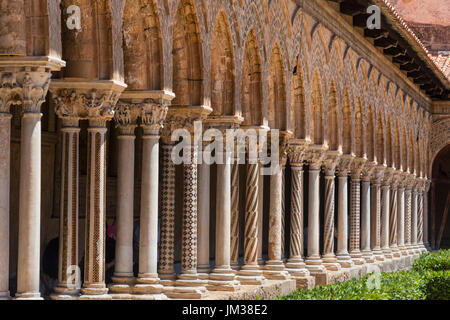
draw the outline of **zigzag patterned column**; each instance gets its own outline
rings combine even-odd
[[[352,257],[352,261],[357,265],[361,265],[365,262],[362,256],[360,249],[360,215],[361,213],[360,208],[361,173],[365,164],[366,160],[358,158],[354,160],[352,165],[351,184],[351,204],[350,227],[350,256]]]
[[[403,254],[404,255],[409,255],[409,253],[411,246],[411,222],[412,200],[412,182],[410,178],[408,177],[406,181],[405,190],[405,249],[406,249]]]

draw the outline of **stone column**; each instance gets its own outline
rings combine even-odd
[[[84,283],[81,290],[82,294],[81,299],[111,299],[111,296],[107,295],[108,291],[105,284],[105,248],[106,226],[106,159],[107,153],[105,140],[107,131],[106,123],[113,118],[114,114],[113,108],[115,107],[119,95],[124,88],[124,85],[118,85],[109,81],[106,81],[95,84],[98,88],[93,90],[88,87],[94,86],[90,83],[87,84],[86,94],[81,95],[84,108],[83,114],[88,115],[89,125],[88,131],[86,197],[85,255],[84,278]]]
[[[166,101],[157,101],[148,99],[140,105],[140,113],[141,125],[143,129],[142,144],[142,166],[141,191],[140,224],[139,268],[138,279],[137,277],[133,292],[139,294],[136,298],[145,300],[158,299],[166,299],[166,295],[162,294],[163,288],[157,273],[158,249],[158,201],[160,189],[159,188],[159,148],[160,130],[166,117],[168,109]]]
[[[170,140],[170,134],[163,135],[162,156],[162,171],[161,196],[161,221],[160,244],[160,252],[158,273],[162,284],[167,285],[172,285],[176,277],[174,267],[175,218],[175,166],[171,158],[171,155],[173,147]]]
[[[257,248],[258,256],[258,264],[262,267],[263,267],[265,262],[263,256],[263,226],[264,204],[264,179],[265,175],[259,174],[258,187],[258,236],[257,234],[258,240],[258,250]],[[259,165],[261,169],[263,166],[261,163]]]
[[[423,237],[424,233],[424,195],[425,183],[423,178],[421,178],[421,181],[418,190],[418,228],[417,226],[418,231],[417,240],[419,253],[422,253],[427,251],[424,245]]]
[[[210,241],[209,237],[210,219],[210,192],[211,188],[210,181],[210,165],[202,161],[202,163],[198,165],[199,174],[198,175],[198,252],[198,271],[200,279],[208,279],[208,275],[210,271],[210,257],[209,253],[210,249],[209,243]]]
[[[59,242],[58,284],[55,288],[55,294],[51,296],[54,299],[65,299],[73,297],[79,294],[81,281],[78,271],[78,211],[79,189],[79,132],[80,134],[79,121],[76,117],[71,119],[62,119],[62,131],[61,184],[60,221]]]
[[[285,204],[286,190],[285,185],[286,187],[286,166],[282,164],[282,175],[281,196],[281,253],[282,261],[286,263],[286,253],[285,248],[286,234],[285,229],[286,221],[286,208]]]
[[[334,222],[335,218],[335,175],[336,167],[339,163],[340,153],[328,152],[324,162],[325,180],[325,191],[324,214],[324,235],[323,264],[327,270],[334,271],[339,271],[341,267],[336,258],[334,251],[334,232],[335,226]]]
[[[382,184],[381,210],[381,248],[383,252],[385,259],[393,259],[392,252],[389,246],[390,242],[389,231],[389,226],[390,218],[389,220],[390,206],[390,187],[392,177],[391,172],[385,172],[384,178]]]
[[[258,220],[259,186],[260,173],[258,159],[250,157],[248,160],[246,174],[246,192],[245,215],[244,265],[242,266],[237,278],[243,285],[260,285],[264,282],[264,278],[258,264],[258,243],[260,240],[258,237]]]
[[[397,236],[398,248],[402,256],[404,255],[405,247],[405,210],[405,188],[404,177],[403,173],[400,173],[401,176],[399,180],[397,206],[398,210],[397,215]]]
[[[412,201],[411,210],[411,250],[409,254],[414,255],[418,254],[417,245],[417,236],[418,208],[418,190],[417,181],[415,178],[414,183],[414,184],[412,188],[412,194],[411,203]]]
[[[361,174],[365,164],[366,159],[356,158],[352,164],[351,181],[351,204],[350,227],[350,255],[355,265],[361,265],[365,263],[360,250],[360,217],[361,215],[360,206]]]
[[[10,218],[10,175],[11,121],[12,116],[10,110],[11,105],[20,103],[19,94],[19,89],[14,87],[14,80],[11,74],[0,72],[0,78],[2,82],[0,84],[0,221],[2,221],[0,225],[0,300],[6,299],[10,299],[9,284],[9,256],[10,252],[9,247],[10,231],[9,233],[10,226],[9,222]]]
[[[117,204],[116,215],[117,227],[115,257],[115,267],[114,274],[112,278],[113,284],[108,287],[111,293],[122,294],[131,294],[134,283],[133,262],[133,227],[134,205],[134,174],[135,152],[135,141],[136,137],[134,132],[137,125],[137,106],[120,101],[117,106],[115,114],[116,127],[118,128],[118,135],[117,190]]]
[[[276,166],[270,177],[270,204],[269,225],[268,248],[268,259],[264,268],[264,275],[267,279],[276,280],[283,280],[291,278],[289,274],[285,269],[282,259],[282,198],[285,195],[282,193],[283,175],[283,171],[282,167],[285,165],[286,159],[282,156],[279,165]],[[280,150],[279,153],[284,153],[284,150]]]
[[[320,283],[323,281],[317,281],[317,276],[321,274],[326,274],[326,269],[323,265],[323,262],[320,255],[320,206],[320,171],[324,155],[324,148],[313,146],[308,149],[309,175],[309,188],[308,211],[308,242],[306,266],[312,275],[316,276],[316,282]]]
[[[361,248],[362,256],[365,260],[366,263],[371,263],[375,262],[375,258],[371,249],[371,190],[370,186],[372,174],[375,168],[375,164],[371,163],[366,165],[362,173],[361,201]]]
[[[398,209],[397,211],[398,205],[398,186],[399,178],[396,172],[392,169],[392,180],[391,184],[390,203],[389,229],[389,239],[390,247],[392,254],[394,258],[400,258],[401,255],[397,243],[397,219]]]
[[[231,267],[236,271],[239,267],[239,165],[236,161],[235,163],[231,165],[231,220],[230,241],[231,253]]]
[[[403,254],[405,255],[409,255],[410,250],[411,246],[411,225],[412,193],[412,181],[409,177],[409,175],[408,175],[405,181],[405,250]]]
[[[338,173],[338,236],[337,255],[338,263],[344,268],[350,268],[354,266],[354,264],[348,252],[348,183],[349,173],[351,169],[351,165],[353,161],[353,157],[349,155],[344,155],[341,159],[339,166]]]
[[[384,175],[385,167],[379,164],[375,169],[372,176],[371,201],[371,247],[375,257],[377,261],[384,261],[384,257],[383,253],[381,249],[381,182]]]
[[[303,164],[299,162],[294,163],[291,156],[291,205],[290,236],[290,256],[286,265],[288,271],[297,281],[297,278],[304,278],[310,275],[309,271],[306,268],[303,258],[304,246],[303,221],[304,213],[303,208],[304,204],[303,195]]]
[[[424,232],[424,245],[427,251],[431,251],[430,243],[429,238],[429,231],[428,227],[429,217],[428,212],[429,214],[428,196],[430,188],[431,182],[430,180],[426,180],[425,182],[424,197]]]
[[[19,219],[18,246],[17,287],[16,299],[41,299],[39,290],[40,276],[40,265],[41,193],[41,113],[40,108],[45,99],[48,90],[51,74],[43,69],[36,71],[16,74],[16,80],[22,87],[22,104],[23,114],[21,126],[20,161]]]

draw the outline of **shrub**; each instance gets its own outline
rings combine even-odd
[[[417,271],[431,270],[438,271],[450,270],[450,250],[442,250],[435,253],[426,253],[422,255],[413,263],[412,270]]]
[[[323,286],[318,286],[311,290],[298,290],[287,296],[278,298],[284,300],[448,300],[450,296],[450,250],[442,250],[437,253],[428,253],[423,255],[415,262],[411,271],[403,271],[390,273],[372,274],[367,275],[359,279],[352,279],[346,282]]]

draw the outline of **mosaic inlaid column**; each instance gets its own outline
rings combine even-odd
[[[39,288],[40,280],[41,208],[41,117],[41,106],[44,101],[48,90],[51,74],[43,70],[34,72],[17,74],[17,82],[22,85],[22,106],[23,114],[21,122],[20,161],[19,219],[18,244],[17,285],[16,299],[41,299]]]
[[[210,165],[203,160],[201,164],[198,165],[198,251],[198,268],[199,278],[203,279],[207,279],[210,271],[210,258],[209,254],[210,248],[210,239],[209,235],[210,229],[210,192],[211,188],[210,181]]]
[[[375,258],[371,249],[371,188],[370,186],[372,173],[376,166],[372,163],[366,165],[362,173],[361,192],[361,250],[362,256],[365,260],[366,263],[371,263],[375,262]]]
[[[166,104],[153,101],[145,101],[141,106],[141,126],[143,130],[142,141],[142,165],[141,188],[140,225],[139,266],[139,274],[132,292],[139,294],[136,299],[163,299],[167,297],[162,294],[163,287],[160,283],[157,264],[158,258],[158,201],[160,189],[159,188],[159,148],[160,130],[167,114],[168,108]]]
[[[392,176],[390,172],[385,172],[382,184],[381,209],[381,248],[383,252],[385,259],[393,259],[392,252],[389,246],[390,245],[389,240],[390,240],[389,235],[389,226],[390,218],[389,220],[390,210],[390,194],[391,182]]]
[[[398,199],[398,186],[399,178],[396,172],[393,170],[392,176],[390,198],[390,205],[389,228],[389,239],[390,247],[392,254],[394,258],[399,258],[401,255],[397,243],[397,231]]]
[[[400,254],[404,256],[405,246],[405,193],[405,189],[404,176],[402,173],[399,181],[398,190],[397,209],[398,207],[397,218],[397,233],[398,249],[400,250]]]
[[[264,280],[262,273],[258,265],[258,243],[260,240],[258,237],[258,218],[259,214],[258,210],[259,196],[259,185],[260,173],[258,160],[253,158],[249,158],[246,167],[246,189],[245,218],[244,251],[244,264],[239,271],[237,279],[244,285],[261,285]]]
[[[362,258],[362,254],[360,250],[360,229],[361,207],[361,173],[364,167],[365,163],[365,159],[356,158],[352,164],[351,181],[351,189],[350,228],[350,255],[355,265],[361,265],[366,261]]]
[[[230,245],[231,249],[230,255],[231,263],[231,267],[235,270],[239,268],[239,164],[236,162],[231,165],[231,218],[230,241]]]
[[[385,167],[380,165],[378,165],[374,170],[372,177],[371,194],[371,245],[372,251],[377,261],[385,261],[383,253],[381,249],[381,182],[384,175]]]
[[[410,254],[414,255],[418,254],[417,245],[417,236],[418,208],[418,195],[417,182],[415,179],[414,184],[412,189],[411,206],[411,249]]]
[[[170,136],[167,135],[163,137],[162,154],[162,170],[161,195],[161,216],[160,249],[158,272],[161,282],[165,285],[171,285],[173,281],[176,277],[174,267],[175,225],[175,166],[171,158],[173,146],[170,142]]]
[[[105,247],[106,225],[106,206],[105,202],[106,198],[105,192],[106,182],[106,149],[105,136],[107,132],[106,123],[105,119],[99,120],[89,119],[88,138],[88,145],[86,193],[86,198],[85,256],[84,283],[82,288],[83,298],[90,299],[95,297],[106,299],[106,295],[108,291],[105,285]]]
[[[423,239],[424,233],[424,192],[425,184],[423,180],[422,178],[418,189],[418,227],[417,225],[418,232],[417,239],[418,247],[418,251],[421,253],[426,252]]]
[[[412,200],[412,180],[409,178],[407,178],[405,186],[405,250],[403,254],[404,255],[409,255],[410,250],[411,246],[411,222]]]
[[[324,153],[322,149],[313,149],[308,150],[309,172],[309,188],[308,211],[308,243],[306,263],[307,269],[313,274],[325,273],[327,269],[323,266],[323,262],[320,255],[320,181],[320,174],[321,166],[323,161]]]
[[[354,157],[348,155],[344,155],[341,160],[338,170],[338,234],[337,255],[338,263],[344,268],[350,268],[354,266],[348,251],[348,185],[349,173],[351,170],[351,165]]]
[[[225,152],[218,153],[222,162],[217,164],[216,201],[216,248],[215,267],[212,271],[209,277],[208,290],[233,291],[239,290],[238,283],[235,279],[235,274],[230,264],[231,260],[231,158],[232,154]]]
[[[335,175],[336,167],[339,163],[339,154],[333,154],[335,153],[327,155],[324,161],[325,183],[324,219],[324,243],[322,260],[323,258],[323,264],[327,270],[334,271],[339,271],[341,267],[337,260],[334,250],[334,236],[335,222],[334,224],[335,216]]]
[[[285,269],[282,259],[282,197],[285,195],[282,193],[283,175],[282,165],[283,166],[286,160],[281,160],[279,165],[276,168],[272,168],[273,172],[270,176],[270,199],[269,222],[268,251],[268,259],[264,268],[264,274],[267,279],[276,280],[290,279],[290,275]]]
[[[11,124],[11,118],[10,109],[11,105],[19,103],[18,89],[13,89],[13,79],[12,75],[0,72],[0,78],[4,80],[0,88],[0,222],[0,300],[6,299],[10,299],[9,284],[9,270],[10,222],[10,182]],[[8,81],[8,76],[10,77]]]
[[[293,148],[293,149],[290,155],[291,167],[291,195],[290,240],[290,249],[289,251],[290,255],[286,267],[289,273],[295,278],[303,278],[309,276],[310,274],[306,267],[303,259],[304,249],[304,236],[303,232],[304,210],[304,195],[303,190],[304,186],[303,169],[303,164],[300,150]]]
[[[133,227],[134,205],[135,139],[136,141],[135,131],[137,119],[137,106],[120,101],[117,106],[115,113],[115,120],[118,131],[117,141],[118,145],[117,174],[117,198],[116,221],[117,226],[115,255],[114,274],[112,278],[113,284],[108,286],[110,292],[119,294],[122,293],[131,293],[134,282],[133,263]]]
[[[62,133],[61,182],[60,222],[59,245],[58,279],[58,283],[54,290],[56,294],[51,297],[57,299],[78,295],[80,291],[80,284],[78,270],[78,211],[79,189],[79,135],[80,131],[79,124],[79,119],[63,119],[61,131]]]

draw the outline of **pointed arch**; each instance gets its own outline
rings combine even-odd
[[[299,60],[299,56],[297,56],[296,63],[292,80],[292,99],[291,97],[292,108],[294,115],[293,119],[294,125],[292,126],[294,130],[294,137],[297,139],[306,139],[306,108],[304,87],[304,83],[303,70],[301,64]]]
[[[176,96],[172,104],[177,105],[189,106],[202,104],[202,91],[203,89],[201,49],[200,34],[196,12],[192,0],[181,0],[178,7],[175,17],[173,31],[173,46],[172,50],[173,60],[173,90]]]
[[[350,100],[347,87],[344,91],[343,106],[343,153],[346,154],[351,154],[352,152],[352,119],[352,115],[350,105]],[[361,115],[362,117],[362,112]]]
[[[381,112],[378,112],[377,121],[377,128],[376,149],[376,160],[378,164],[386,164],[385,153],[385,140],[383,124],[382,116]]]
[[[278,45],[274,45],[270,59],[268,83],[268,122],[270,128],[284,130],[286,129],[286,103],[285,80],[285,73],[283,65],[283,60],[281,51]]]
[[[124,61],[125,81],[128,86],[128,90],[161,90],[162,86],[162,45],[159,19],[154,1],[148,1],[148,5],[144,8],[140,5],[138,1],[131,0],[127,0],[125,6],[123,25],[123,47]]]
[[[244,59],[242,73],[242,88],[241,97],[242,111],[244,119],[244,125],[261,125],[263,117],[262,112],[262,86],[261,63],[257,38],[253,29],[249,33],[246,40],[244,48]]]
[[[338,128],[338,107],[336,87],[335,86],[334,81],[332,81],[330,87],[328,98],[327,115],[327,141],[329,148],[329,150],[336,151],[339,149],[339,143],[338,139],[339,135]]]
[[[323,101],[321,84],[320,80],[320,76],[317,70],[316,70],[313,77],[312,83],[311,100],[310,98],[311,108],[310,106],[311,114],[311,129],[310,127],[311,135],[311,140],[314,144],[318,145],[322,145],[324,143],[323,109]]]
[[[211,105],[213,110],[212,115],[220,116],[221,115],[225,115],[229,116],[234,115],[234,82],[234,57],[233,48],[229,24],[224,12],[222,10],[218,16],[213,30],[211,52]]]

